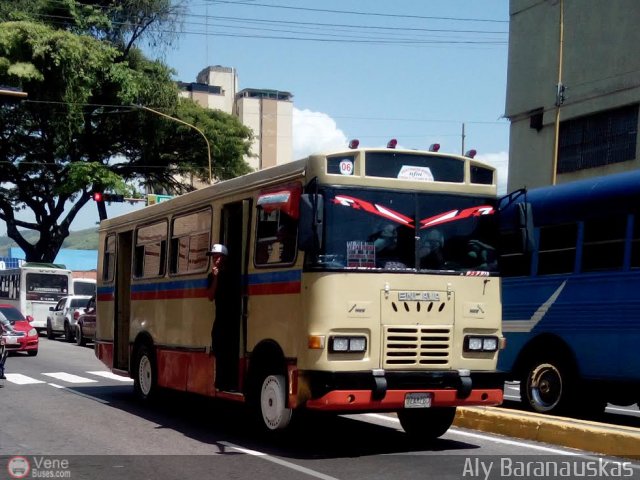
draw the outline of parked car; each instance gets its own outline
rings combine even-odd
[[[11,322],[14,332],[5,337],[5,347],[9,352],[20,351],[26,351],[31,356],[36,356],[38,352],[39,340],[38,332],[29,322],[29,317],[25,318],[19,310],[10,305],[4,304],[0,304],[0,312]]]
[[[55,307],[49,307],[50,311],[47,320],[46,330],[48,339],[53,339],[58,334],[64,334],[65,340],[70,342],[74,339],[76,322],[91,296],[83,295],[72,295],[63,297],[59,301]]]
[[[75,339],[77,345],[85,345],[87,341],[93,341],[95,337],[96,325],[96,303],[95,296],[91,297],[86,305],[84,312],[79,317],[76,323]]]

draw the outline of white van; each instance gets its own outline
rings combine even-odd
[[[87,278],[72,278],[72,284],[71,295],[83,295],[92,296],[96,294],[96,280]]]

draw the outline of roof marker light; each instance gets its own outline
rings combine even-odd
[[[440,148],[440,144],[438,143],[434,143],[430,145],[429,150],[431,152],[438,152]]]
[[[387,147],[387,148],[394,149],[396,148],[397,144],[397,139],[392,139],[388,142]]]
[[[475,149],[470,149],[472,150],[468,150],[465,154],[465,156],[473,159],[476,156],[477,152]]]
[[[353,139],[349,142],[348,147],[351,149],[357,149],[359,145],[359,140],[357,139]]]

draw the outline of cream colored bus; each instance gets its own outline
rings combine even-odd
[[[495,252],[498,237],[495,169],[471,158],[429,151],[358,147],[324,155],[317,155],[219,183],[101,223],[98,273],[96,355],[115,372],[133,377],[135,393],[147,400],[163,387],[246,403],[267,430],[284,429],[297,409],[336,412],[396,412],[405,431],[424,439],[441,436],[451,426],[457,406],[498,405],[503,400],[502,379],[496,371],[497,353],[503,345],[499,280]],[[207,252],[215,242],[228,246],[226,275],[221,278],[215,306],[207,297],[207,277],[211,267]]]

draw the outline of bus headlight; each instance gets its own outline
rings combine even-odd
[[[464,352],[492,352],[497,351],[499,343],[498,337],[492,336],[473,336],[469,335],[465,336],[464,343]]]
[[[329,340],[329,349],[331,353],[358,352],[366,352],[366,337],[360,336],[332,336]]]

